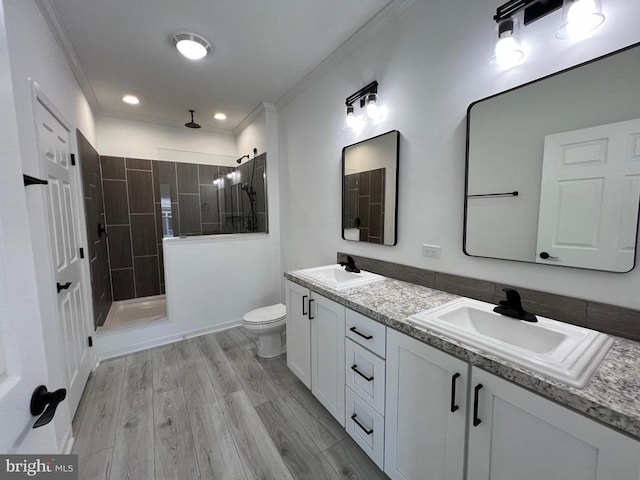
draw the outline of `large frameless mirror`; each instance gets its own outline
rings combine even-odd
[[[398,168],[399,158],[399,132],[395,130],[343,148],[342,155],[343,177],[342,239],[389,245],[396,245]]]
[[[640,198],[640,108],[638,82],[640,75],[640,47],[635,45],[609,55],[471,104],[468,111],[464,252],[468,255],[626,273],[634,267],[637,242],[638,210]]]

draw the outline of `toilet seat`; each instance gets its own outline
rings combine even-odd
[[[243,320],[246,324],[253,325],[264,325],[278,322],[286,318],[286,309],[285,305],[279,303],[277,304],[252,310],[243,316]]]

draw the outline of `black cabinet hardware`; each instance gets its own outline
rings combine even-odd
[[[58,406],[66,397],[66,389],[63,388],[50,393],[44,385],[41,385],[35,389],[30,402],[30,411],[33,416],[37,416],[42,414],[36,421],[33,426],[34,429],[45,425],[51,422]]]
[[[81,259],[84,259],[85,257],[84,252],[84,248],[79,248],[79,254]]]
[[[358,335],[367,340],[369,340],[373,338],[374,337],[370,335],[366,335],[358,331],[357,330],[355,326],[348,329],[352,332]]]
[[[466,197],[471,198],[476,198],[497,197],[514,197],[519,195],[519,191],[512,191],[514,192],[509,192],[495,193],[485,194],[469,195]]]
[[[351,417],[351,418],[367,435],[371,435],[372,434],[374,430],[372,429],[368,429],[361,424],[357,419],[357,415],[355,412]]]
[[[87,338],[88,342],[88,346],[91,347],[93,347],[93,343],[92,336],[88,336]]]
[[[305,294],[302,298],[302,314],[303,316],[308,315],[308,312],[305,312],[305,299],[309,297],[306,295]]]
[[[309,320],[312,320],[316,318],[314,317],[312,317],[311,314],[311,302],[314,302],[314,299],[309,299],[308,304],[308,314]]]
[[[47,185],[49,181],[39,179],[25,174],[24,176],[23,174],[23,181],[25,188],[26,186],[35,185]]]
[[[369,382],[373,380],[375,378],[372,376],[367,376],[358,370],[357,365],[352,365],[350,368],[357,374]]]
[[[456,383],[457,379],[461,376],[459,373],[455,373],[452,377],[451,382],[451,390],[450,411],[452,412],[456,412],[459,408],[459,407],[456,403]]]
[[[68,289],[71,285],[72,284],[71,282],[67,282],[67,283],[63,285],[58,282],[57,283],[57,293],[60,293],[61,289],[62,290]]]
[[[540,259],[541,258],[547,260],[557,260],[560,258],[556,256],[551,256],[548,252],[544,251],[539,254]]]
[[[70,154],[70,157],[71,165],[74,166],[76,165],[75,155],[74,154]]]
[[[481,423],[481,419],[478,416],[479,393],[479,391],[483,388],[483,384],[477,384],[475,388],[474,389],[474,396],[473,419],[473,426],[476,427]]]
[[[101,238],[103,234],[108,237],[108,235],[104,226],[100,223],[98,223],[97,228],[98,238]]]

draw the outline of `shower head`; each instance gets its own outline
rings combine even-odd
[[[249,185],[247,184],[241,184],[241,188],[242,190],[247,192],[248,194],[249,192]]]
[[[199,123],[194,122],[194,110],[189,110],[189,111],[191,115],[191,121],[186,123],[185,124],[184,126],[188,128],[197,129],[201,128],[201,125],[197,124]]]
[[[236,160],[237,163],[240,164],[244,158],[249,158],[249,155],[247,154],[243,156]]]

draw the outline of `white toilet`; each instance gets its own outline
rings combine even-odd
[[[284,343],[282,337],[286,324],[286,306],[278,302],[278,304],[260,308],[250,311],[243,316],[243,327],[250,333],[257,335],[258,344],[257,355],[262,358],[271,358],[280,355],[285,352],[286,348]]]

